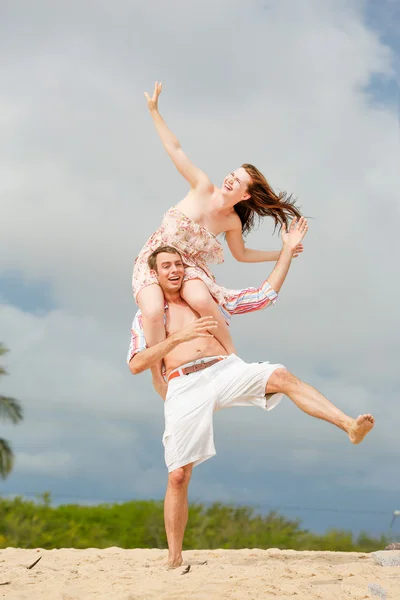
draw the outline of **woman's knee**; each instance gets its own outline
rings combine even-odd
[[[151,285],[141,290],[137,297],[137,303],[142,313],[144,319],[148,321],[155,322],[163,319],[164,311],[164,295],[159,285]]]
[[[206,308],[213,305],[214,301],[206,285],[202,280],[198,279],[189,280],[184,283],[182,287],[181,294],[185,301],[191,306],[199,311],[199,309]]]

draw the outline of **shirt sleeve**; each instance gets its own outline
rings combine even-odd
[[[240,290],[234,291],[227,301],[224,305],[225,309],[232,315],[252,312],[262,310],[276,303],[278,296],[277,292],[271,287],[267,280],[265,280],[260,287],[251,287]]]
[[[140,313],[137,313],[134,318],[131,330],[131,336],[129,348],[127,356],[127,363],[129,364],[130,360],[139,352],[145,350],[147,346],[144,335],[142,320],[142,317]]]

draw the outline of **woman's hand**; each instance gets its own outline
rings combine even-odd
[[[306,219],[302,216],[298,221],[296,217],[291,221],[288,231],[284,223],[282,226],[281,237],[284,246],[288,248],[294,253],[306,234],[308,229],[308,224]]]
[[[146,98],[148,103],[148,107],[150,111],[158,111],[158,99],[161,93],[162,89],[162,83],[156,82],[154,88],[153,95],[151,98],[147,92],[143,92]]]

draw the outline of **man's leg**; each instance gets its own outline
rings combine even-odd
[[[185,529],[188,519],[188,487],[192,472],[193,464],[188,464],[169,473],[167,488],[164,505],[164,514],[165,526],[169,550],[168,566],[173,567],[180,567],[183,561],[182,554],[182,547]]]
[[[303,382],[285,369],[280,368],[273,372],[267,383],[266,390],[266,394],[283,392],[286,395],[304,412],[316,418],[322,419],[331,423],[338,427],[347,433],[352,443],[357,444],[361,442],[365,436],[374,427],[374,418],[369,414],[360,415],[356,420],[348,416],[340,410],[313,387]]]

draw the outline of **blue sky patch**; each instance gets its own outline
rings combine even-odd
[[[16,271],[8,271],[0,275],[0,301],[16,307],[26,312],[43,315],[55,309],[56,307],[53,295],[52,285],[50,280],[40,279],[42,280],[26,280],[21,274]]]

